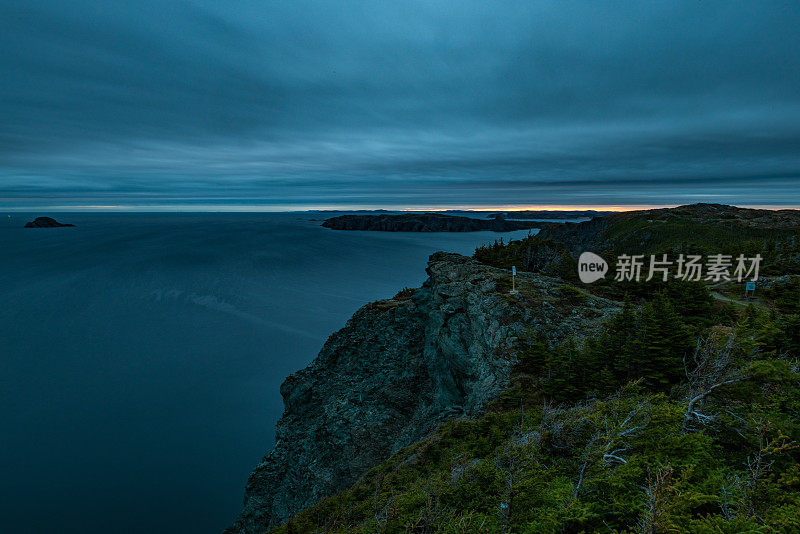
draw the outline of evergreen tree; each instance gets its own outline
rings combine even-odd
[[[641,335],[642,351],[635,356],[636,367],[649,385],[666,388],[672,383],[679,381],[683,373],[683,358],[692,348],[691,337],[684,323],[664,293],[660,293],[651,301],[646,304],[642,313]]]

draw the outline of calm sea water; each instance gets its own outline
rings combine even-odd
[[[528,233],[397,233],[332,231],[319,227],[320,214],[58,214],[58,220],[75,223],[77,228],[21,229],[34,215],[19,214],[0,220],[0,526],[1,532],[143,532],[219,533],[239,512],[247,475],[273,443],[274,425],[283,410],[278,387],[286,375],[307,365],[316,355],[329,334],[341,327],[359,306],[424,282],[427,256],[438,249],[470,254],[478,244]]]

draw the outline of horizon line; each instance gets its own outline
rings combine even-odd
[[[671,208],[699,203],[695,202],[687,204],[670,203],[665,204],[575,205],[545,205],[501,204],[492,206],[478,205],[456,206],[434,206],[428,205],[406,206],[385,206],[363,205],[342,206],[334,205],[307,205],[295,206],[254,204],[248,205],[226,204],[207,204],[99,205],[60,205],[0,207],[0,211],[9,213],[22,212],[26,213],[40,211],[63,212],[92,212],[111,213],[126,212],[149,213],[270,213],[316,212],[385,211],[410,212],[497,212],[548,211],[554,212],[577,211],[622,212],[652,209]],[[722,204],[742,208],[776,210],[798,210],[800,206],[794,205],[754,204],[731,204],[702,202],[706,204]]]

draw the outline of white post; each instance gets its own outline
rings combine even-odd
[[[515,266],[512,266],[512,289],[510,293],[511,294],[516,294],[517,292],[515,288],[515,284],[516,268]]]

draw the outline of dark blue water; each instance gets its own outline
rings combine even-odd
[[[219,532],[238,514],[247,475],[272,444],[275,423],[282,410],[278,387],[286,375],[310,363],[326,339],[361,305],[423,282],[427,256],[438,249],[471,254],[475,246],[499,236],[490,232],[422,234],[332,231],[320,227],[310,214],[58,214],[58,219],[76,224],[77,228],[21,229],[33,216],[17,214],[0,222],[0,530],[11,533],[68,532]]]

